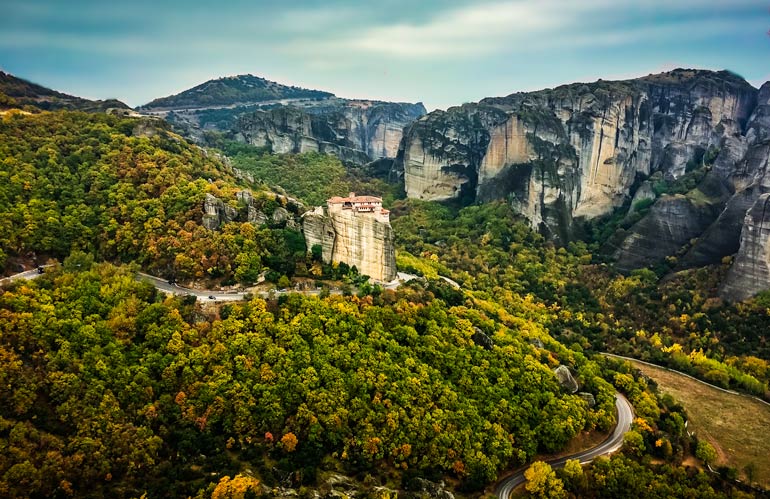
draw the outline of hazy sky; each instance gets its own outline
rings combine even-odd
[[[161,0],[2,0],[0,11],[0,69],[65,92],[91,98],[116,97],[134,106],[220,76],[250,73],[284,83],[331,91],[342,97],[364,97],[403,101],[423,101],[429,109],[576,81],[627,78],[678,67],[731,69],[757,86],[770,78],[770,0],[475,0],[286,0],[279,2],[256,0],[223,1]]]

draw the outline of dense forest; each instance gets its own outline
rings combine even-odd
[[[746,303],[728,304],[715,297],[716,285],[727,269],[704,268],[680,272],[661,279],[650,269],[640,269],[623,276],[604,263],[596,263],[584,242],[570,243],[567,248],[549,245],[504,203],[493,203],[461,209],[410,200],[398,202],[393,208],[394,224],[400,247],[399,265],[427,276],[446,275],[459,282],[473,296],[493,301],[509,310],[526,296],[546,306],[550,314],[548,330],[563,343],[577,350],[607,351],[651,361],[687,372],[718,385],[769,398],[770,353],[765,332],[770,326],[770,294],[762,293]]]
[[[140,120],[74,112],[6,115],[0,123],[0,266],[11,256],[41,260],[50,257],[62,259],[74,249],[92,252],[101,260],[135,262],[148,270],[184,281],[207,279],[250,282],[265,268],[290,276],[305,259],[305,245],[299,230],[285,225],[263,226],[233,221],[219,231],[206,230],[201,224],[205,195],[210,194],[226,201],[236,210],[245,210],[234,194],[242,188],[230,169],[218,159],[170,132],[164,122],[157,120]],[[253,196],[257,207],[269,216],[278,208],[286,206],[286,199],[266,189],[256,189]]]
[[[540,497],[743,497],[747,490],[730,480],[736,473],[706,474],[703,464],[713,462],[713,449],[687,435],[685,410],[627,364],[598,355],[605,350],[675,367],[719,385],[768,397],[770,351],[766,343],[770,294],[731,306],[713,297],[722,268],[699,269],[666,276],[644,269],[623,276],[592,254],[602,234],[560,248],[548,242],[503,202],[463,208],[399,199],[404,194],[373,169],[353,168],[319,154],[276,155],[217,138],[217,152],[192,145],[161,121],[67,111],[2,114],[0,118],[0,263],[9,274],[15,265],[59,261],[37,280],[4,283],[0,297],[0,399],[0,497],[249,497],[282,495],[288,487],[309,498],[336,473],[349,477],[361,497],[420,496],[419,480],[445,481],[456,495],[477,497],[490,491],[503,472],[529,464],[525,494]],[[237,216],[214,231],[203,227],[204,202],[209,194],[239,214],[247,209],[238,193],[249,188],[255,208],[269,216],[281,207],[297,217],[303,208],[287,201],[290,195],[312,205],[343,189],[380,193],[392,209],[399,269],[424,276],[394,290],[365,285],[343,296],[286,296],[225,304],[200,304],[192,297],[168,297],[134,278],[137,269],[207,285],[254,282],[257,275],[339,277],[341,266],[323,266],[307,251],[300,229],[286,220],[258,224]],[[583,468],[573,463],[557,471],[537,460],[613,427],[616,389],[632,401],[636,417],[621,454]],[[565,365],[578,382],[580,394],[564,389],[553,372]],[[449,277],[461,285],[457,288],[438,277]]]
[[[1,440],[5,453],[0,465],[0,494],[42,496],[70,488],[79,495],[91,492],[128,496],[141,494],[140,486],[165,495],[193,494],[206,484],[208,472],[237,471],[242,461],[264,468],[262,479],[270,483],[277,479],[265,464],[273,460],[298,483],[312,483],[318,466],[327,458],[346,471],[371,470],[376,466],[451,474],[476,487],[489,483],[506,467],[523,464],[537,453],[557,451],[582,429],[608,429],[614,420],[613,387],[602,379],[598,365],[550,340],[543,331],[517,331],[491,320],[474,307],[449,306],[420,287],[363,298],[306,298],[295,294],[280,303],[255,300],[204,313],[190,301],[162,297],[148,284],[135,281],[131,268],[92,263],[90,255],[78,254],[66,259],[63,268],[32,282],[13,284],[0,298],[3,398]],[[591,409],[581,397],[563,392],[550,369],[561,362],[574,368],[597,402]],[[487,332],[496,344],[492,349],[473,344],[476,327]],[[540,338],[552,351],[532,346],[527,337]]]

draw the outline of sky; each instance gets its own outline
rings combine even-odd
[[[92,99],[117,98],[133,106],[176,93],[216,77],[249,73],[282,83],[330,91],[342,97],[421,102],[430,110],[517,92],[552,87],[569,82],[632,78],[679,67],[732,70],[756,86],[770,79],[770,0],[295,0],[285,1],[242,0],[226,1],[166,0],[0,0],[0,69],[60,91]]]

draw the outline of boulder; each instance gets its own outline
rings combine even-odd
[[[491,350],[493,348],[494,344],[491,338],[486,334],[479,328],[475,326],[475,331],[472,337],[472,341],[477,345],[487,350]]]
[[[279,207],[275,209],[271,218],[273,223],[277,225],[281,225],[286,223],[290,218],[290,214],[284,207]]]
[[[556,376],[559,383],[566,391],[573,394],[577,392],[579,388],[578,382],[575,379],[567,366],[561,365],[556,368],[553,371]]]
[[[405,496],[409,498],[420,499],[454,499],[454,495],[446,489],[443,481],[438,483],[436,483],[420,477],[411,479],[408,485],[409,492]]]
[[[224,224],[236,220],[238,214],[237,209],[225,204],[221,200],[209,193],[207,193],[204,200],[202,224],[209,230],[218,230]]]
[[[253,206],[249,205],[247,209],[247,221],[259,226],[267,224],[269,219],[267,215]]]

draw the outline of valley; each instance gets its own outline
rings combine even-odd
[[[758,89],[728,71],[679,69],[629,80],[582,83],[494,98],[428,113],[423,104],[340,98],[329,92],[284,85],[251,75],[218,78],[137,108],[69,96],[3,73],[0,83],[0,262],[5,278],[0,285],[0,398],[0,497],[234,497],[481,498],[493,493],[503,497],[746,497],[758,492],[742,481],[748,457],[762,467],[761,417],[728,440],[713,435],[719,462],[698,439],[724,414],[752,412],[647,367],[600,355],[605,351],[668,366],[728,390],[770,399],[770,350],[766,335],[770,289],[764,220],[768,85]],[[537,456],[561,454],[592,434],[610,438],[568,457],[542,464]],[[704,472],[707,462],[724,467],[720,475]]]
[[[681,401],[690,416],[688,430],[711,443],[717,451],[717,458],[713,464],[715,467],[728,466],[737,470],[740,478],[766,488],[770,482],[770,468],[767,461],[768,451],[765,432],[770,422],[770,406],[756,400],[708,386],[674,372],[631,360],[630,362],[657,383],[661,391]]]

